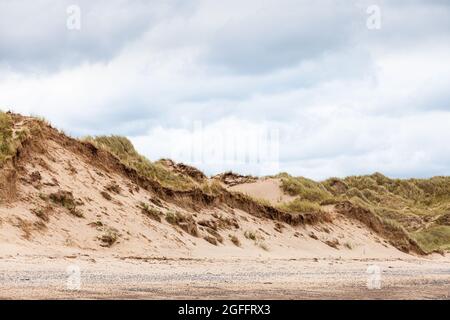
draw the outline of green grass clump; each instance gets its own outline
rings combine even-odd
[[[131,142],[125,137],[112,135],[110,136],[86,137],[84,140],[91,143],[100,148],[108,151],[114,155],[125,165],[134,169],[142,176],[157,181],[164,186],[176,190],[189,190],[194,188],[197,184],[190,177],[177,173],[172,172],[162,164],[158,163],[152,162],[143,156],[138,154]]]
[[[0,112],[0,165],[1,165],[14,154],[13,137],[13,129],[12,131],[13,123],[11,118],[7,113]]]
[[[113,228],[106,228],[105,233],[99,238],[102,243],[102,246],[105,247],[110,247],[115,243],[116,243],[119,237],[119,234],[117,229]]]
[[[292,196],[298,196],[302,200],[319,203],[328,199],[332,198],[332,194],[320,183],[316,182],[312,180],[301,177],[293,177],[285,173],[278,176],[281,180],[281,187],[284,192]]]
[[[432,226],[431,228],[425,229],[412,234],[413,237],[422,248],[427,252],[439,251],[446,250],[450,250],[450,226],[441,226]]]
[[[244,233],[244,237],[250,240],[256,241],[257,240],[257,236],[255,232],[253,231],[245,231]]]
[[[207,181],[203,182],[200,186],[200,188],[203,192],[207,194],[212,195],[220,194],[223,190],[224,189],[221,185],[217,180],[213,180],[211,181]]]
[[[141,203],[139,207],[141,208],[142,213],[154,220],[158,222],[161,222],[161,215],[163,215],[163,213],[156,209],[152,207],[145,203]]]
[[[184,215],[178,212],[177,212],[169,211],[171,212],[167,212],[166,217],[165,216],[167,222],[171,224],[176,225],[180,223],[180,222],[184,222],[185,218]]]
[[[430,179],[391,179],[379,173],[367,176],[352,176],[342,179],[332,178],[321,183],[325,188],[336,196],[340,195],[349,198],[355,196],[373,205],[379,205],[388,207],[403,208],[408,206],[423,210],[429,210],[436,206],[450,202],[450,177],[434,177]],[[344,188],[336,188],[336,182],[346,187]]]
[[[84,216],[82,212],[77,208],[78,204],[73,195],[72,192],[59,190],[61,191],[53,193],[49,195],[49,199],[54,203],[59,205],[65,208],[73,215],[79,218],[83,218]]]
[[[19,130],[14,130],[14,122],[10,115],[4,112],[0,112],[0,166],[2,166],[10,159],[15,155],[17,150],[22,143],[29,135],[29,131],[26,127]]]
[[[8,160],[12,158],[16,155],[17,151],[25,140],[31,136],[39,134],[40,128],[40,122],[34,122],[27,125],[23,125],[19,127],[15,127],[14,122],[15,121],[12,115],[8,113],[0,112],[0,166],[3,166]]]
[[[171,211],[167,213],[165,218],[167,222],[171,224],[179,227],[184,231],[189,234],[195,237],[199,237],[199,233],[196,222],[191,215],[185,215],[181,214],[183,213]]]
[[[319,213],[323,212],[320,205],[316,203],[308,201],[305,201],[298,198],[297,198],[292,201],[281,205],[280,208],[281,209],[288,212],[299,213]]]

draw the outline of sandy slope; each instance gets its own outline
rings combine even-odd
[[[280,185],[280,179],[274,178],[262,178],[255,182],[241,184],[230,187],[229,190],[241,192],[257,199],[263,199],[273,204],[279,204],[284,202],[288,202],[294,199],[295,197],[290,196],[282,192]]]
[[[0,206],[1,231],[0,236],[0,255],[11,254],[19,252],[25,255],[38,252],[45,254],[51,253],[72,254],[80,252],[87,252],[91,255],[101,254],[154,256],[207,258],[214,257],[403,257],[404,255],[356,221],[352,221],[344,217],[337,217],[331,225],[301,226],[296,227],[266,219],[257,218],[243,211],[234,209],[202,209],[192,212],[169,203],[164,203],[163,212],[174,210],[193,215],[197,221],[212,219],[212,215],[236,220],[239,228],[231,227],[217,231],[223,238],[223,243],[216,246],[211,244],[200,237],[194,237],[164,221],[158,222],[144,215],[139,207],[140,202],[150,203],[151,193],[130,183],[128,179],[118,174],[93,167],[80,156],[64,148],[53,141],[49,141],[47,147],[50,152],[46,155],[36,155],[34,159],[24,165],[25,177],[19,181],[17,200],[5,206]],[[83,203],[78,207],[85,217],[79,218],[72,215],[64,208],[53,205],[49,211],[49,222],[39,229],[35,224],[41,220],[32,212],[49,206],[48,202],[41,197],[62,190],[71,190],[75,198]],[[109,227],[116,229],[119,234],[118,241],[111,247],[104,247],[99,239]],[[115,185],[121,190],[118,194],[110,192],[111,200],[105,199],[101,193],[107,185]],[[269,193],[278,187],[268,180],[261,183],[263,189]],[[35,172],[39,172],[41,177],[39,182],[30,182],[30,176]],[[241,243],[240,247],[235,246],[229,239],[229,235],[235,235]],[[338,248],[332,248],[324,242],[338,240]],[[253,232],[256,238],[252,240],[245,237],[246,232]],[[102,227],[92,226],[95,222],[101,222]]]

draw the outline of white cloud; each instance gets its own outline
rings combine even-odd
[[[20,1],[1,4],[0,24],[10,27],[0,29],[0,50],[0,105],[21,113],[42,115],[73,135],[100,134],[123,134],[132,138],[139,150],[153,159],[173,156],[180,161],[192,162],[185,148],[196,138],[192,130],[195,123],[201,122],[206,136],[216,137],[201,142],[205,149],[218,149],[217,136],[246,135],[245,128],[251,132],[279,130],[279,167],[262,167],[255,161],[246,164],[201,162],[199,166],[210,174],[229,168],[249,173],[271,173],[277,169],[314,178],[380,172],[401,177],[449,174],[450,150],[441,142],[450,135],[450,99],[449,28],[450,8],[443,2],[411,2],[407,5],[380,4],[384,18],[380,32],[365,29],[366,10],[364,1],[314,3],[307,1],[248,1],[237,10],[237,2],[198,1],[187,5],[182,2],[117,1],[110,5],[81,3],[87,9],[89,29],[81,30],[78,41],[70,42],[66,30],[56,23],[65,17],[64,5],[58,5],[35,16],[30,13],[39,6],[49,6],[52,1],[38,1],[30,7]],[[10,29],[15,17],[27,20],[20,29]],[[33,30],[37,22],[43,29]],[[172,150],[185,150],[176,155]]]

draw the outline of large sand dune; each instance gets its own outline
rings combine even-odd
[[[410,268],[418,272],[423,264],[431,275],[443,269],[445,258],[435,255],[424,257],[414,251],[414,247],[399,250],[382,229],[370,228],[371,223],[354,214],[344,214],[333,205],[324,206],[321,215],[307,214],[293,215],[271,206],[292,200],[291,196],[282,193],[277,179],[267,178],[223,188],[214,194],[207,193],[200,188],[193,190],[173,190],[138,174],[114,156],[90,143],[69,138],[42,122],[12,114],[14,136],[25,129],[35,133],[21,140],[15,154],[2,164],[1,173],[0,236],[0,271],[7,275],[2,281],[0,297],[63,297],[77,295],[61,290],[61,273],[67,265],[76,264],[95,277],[105,276],[108,282],[101,285],[91,281],[85,283],[90,289],[77,294],[84,297],[194,297],[180,294],[191,280],[201,287],[203,280],[193,280],[203,274],[224,274],[223,278],[208,277],[208,285],[218,284],[213,288],[198,291],[198,297],[234,297],[235,292],[243,290],[253,297],[272,298],[305,298],[309,288],[313,290],[316,297],[336,297],[332,293],[345,292],[345,283],[331,293],[318,288],[325,284],[339,282],[339,270],[357,274],[360,278],[370,263],[392,264],[404,272]],[[150,266],[155,273],[157,287],[164,286],[164,274],[172,269],[175,283],[171,290],[167,289],[147,292],[144,287],[156,285],[148,279],[138,285],[135,293],[129,292],[141,277],[151,277]],[[308,279],[294,280],[300,273],[321,269]],[[39,276],[54,271],[59,274],[56,278],[49,276],[36,288]],[[247,267],[254,271],[242,281],[236,280]],[[198,174],[203,185],[215,182]],[[280,275],[268,275],[274,267]],[[406,292],[403,297],[420,297]],[[361,297],[359,289],[350,295]],[[185,274],[179,282],[175,274]],[[258,199],[266,201],[271,205],[258,203]],[[401,286],[410,284],[411,276]],[[228,290],[228,294],[218,294],[223,289]],[[186,167],[175,167],[180,170],[192,170]],[[432,294],[443,294],[440,289]],[[30,279],[21,283],[20,278]],[[224,268],[216,268],[215,262]]]

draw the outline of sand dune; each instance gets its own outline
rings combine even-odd
[[[225,187],[216,185],[216,179],[203,176],[192,168],[165,161],[160,167],[149,167],[163,177],[194,186],[190,189],[176,190],[155,179],[143,176],[114,155],[92,143],[79,141],[68,137],[40,121],[11,114],[13,137],[22,137],[21,132],[34,132],[19,141],[15,152],[2,163],[0,197],[0,271],[11,272],[14,268],[45,271],[73,262],[101,272],[104,265],[116,272],[124,276],[128,271],[123,262],[132,263],[139,274],[152,261],[176,261],[176,268],[180,268],[183,261],[190,261],[192,276],[208,270],[204,261],[223,261],[229,275],[239,271],[239,265],[248,261],[261,273],[261,261],[288,268],[310,267],[319,261],[324,265],[344,263],[351,270],[353,261],[415,261],[433,261],[440,266],[443,260],[435,255],[424,258],[414,252],[414,246],[397,248],[383,229],[371,228],[373,222],[360,217],[360,212],[352,208],[346,213],[334,205],[323,206],[321,213],[295,213],[284,212],[275,206],[294,199],[281,191],[279,179],[266,178]],[[34,295],[16,287],[16,283],[7,281],[2,284],[1,296],[22,295],[33,297],[53,297],[50,288],[56,283],[50,283]],[[275,281],[274,290],[290,277]],[[283,297],[272,291],[266,297]],[[111,288],[119,298],[121,289]],[[102,295],[100,288],[92,288],[93,292]],[[300,265],[286,261],[304,261]],[[252,289],[259,290],[262,284],[257,284]],[[167,162],[171,168],[164,171]],[[260,204],[261,199],[270,204]],[[164,297],[174,293],[165,292]],[[182,288],[181,281],[176,288]],[[55,297],[66,296],[58,293]]]

